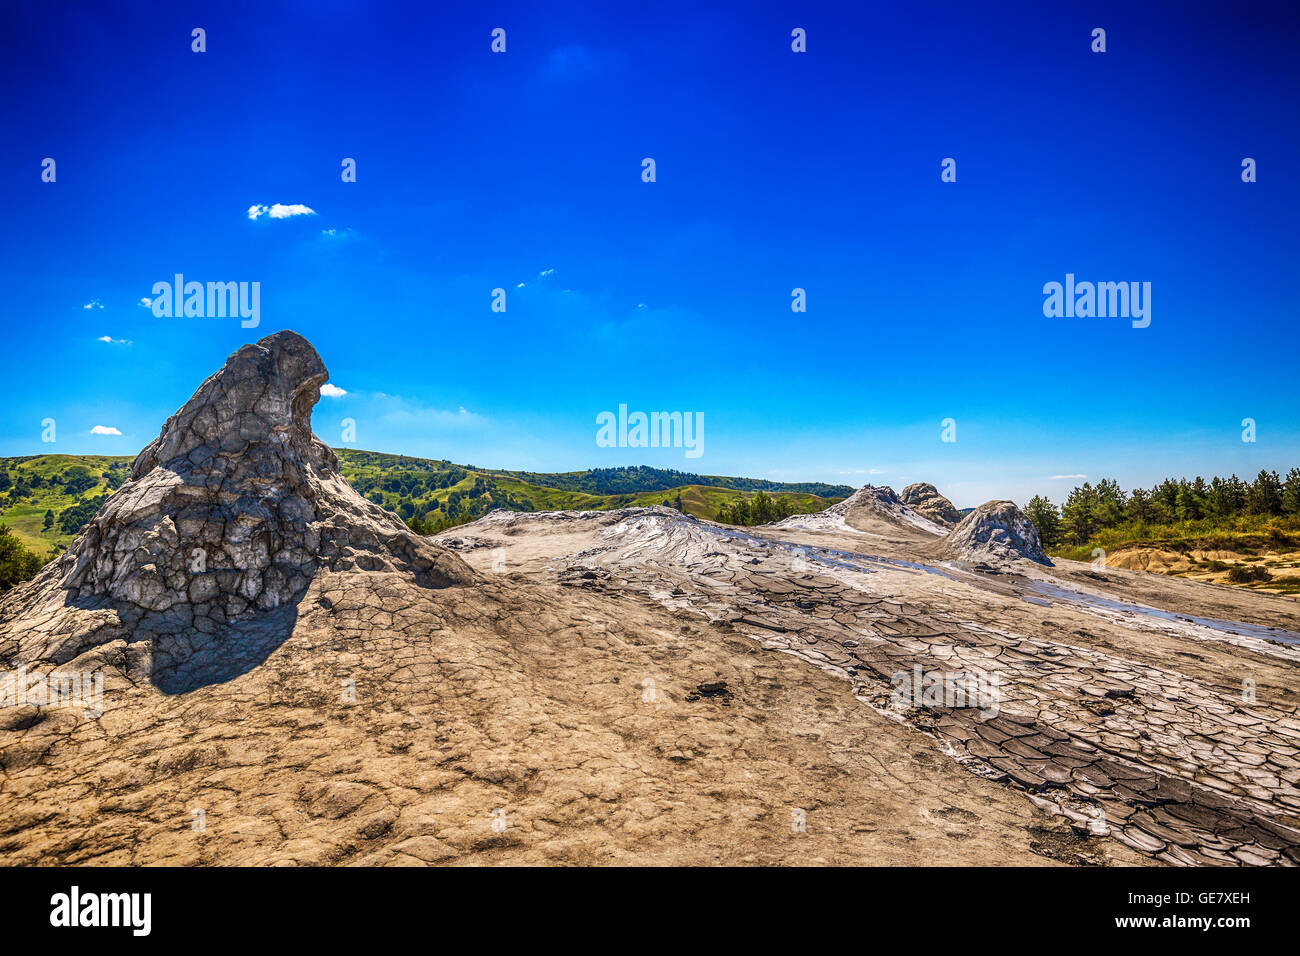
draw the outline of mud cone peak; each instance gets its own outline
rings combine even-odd
[[[203,383],[189,401],[166,422],[158,438],[142,451],[133,465],[132,478],[138,479],[157,466],[210,471],[249,451],[283,457],[276,446],[291,449],[299,457],[312,459],[311,411],[319,397],[320,386],[329,379],[328,371],[319,355],[307,340],[293,331],[282,331],[240,348],[228,358],[222,368]],[[334,465],[331,453],[322,462]],[[259,443],[268,447],[254,450]]]
[[[960,522],[962,515],[949,499],[943,496],[934,485],[926,482],[916,482],[905,487],[899,497],[902,502],[925,517],[943,526],[949,526]]]
[[[984,561],[989,559],[1008,561],[1024,558],[1049,567],[1052,563],[1045,554],[1036,528],[1014,503],[1008,500],[997,500],[984,503],[962,519],[943,542],[943,550],[946,555],[964,560]]]
[[[329,374],[316,350],[300,335],[285,330],[238,349],[164,425],[159,436],[137,456],[130,478],[111,496],[62,557],[4,600],[0,617],[29,617],[35,610],[50,610],[63,639],[33,643],[19,658],[67,658],[85,647],[130,634],[132,640],[169,634],[183,653],[240,622],[252,622],[299,603],[321,571],[402,571],[426,588],[473,582],[478,578],[458,556],[410,532],[398,517],[363,498],[338,474],[336,455],[311,433],[311,411]],[[86,612],[109,608],[108,619],[86,620]],[[95,635],[88,643],[79,635],[88,629]]]

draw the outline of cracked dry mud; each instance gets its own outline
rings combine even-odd
[[[1033,549],[1015,513],[994,502],[955,536],[884,489],[867,488],[828,512],[741,531],[659,509],[582,513],[502,513],[424,540],[353,492],[310,430],[310,410],[326,371],[305,339],[283,332],[237,353],[171,421],[69,554],[0,601],[0,670],[104,673],[103,715],[36,705],[0,709],[0,855],[7,864],[831,863],[836,864],[1293,864],[1300,861],[1300,723],[1297,719],[1300,607],[1291,599],[1065,562],[1053,569],[1007,549]],[[898,707],[891,698],[895,675],[915,669],[997,675],[998,706]]]
[[[936,750],[984,780],[997,782],[1104,846],[1116,843],[1171,865],[1300,863],[1300,732],[1294,679],[1300,651],[1295,605],[1283,599],[1187,582],[1143,582],[1141,572],[1102,572],[1069,561],[1054,570],[1024,559],[988,564],[983,550],[971,561],[932,559],[947,549],[915,524],[877,508],[878,496],[864,512],[843,511],[834,523],[813,516],[751,531],[714,526],[664,509],[562,516],[495,513],[473,526],[443,535],[473,562],[487,550],[528,578],[553,573],[571,586],[608,594],[640,593],[649,602],[728,625],[766,648],[784,652],[849,682],[862,703],[925,736]],[[998,675],[998,706],[899,706],[893,701],[894,674],[921,672]],[[1231,612],[1238,632],[1143,612],[1156,590],[1167,606],[1200,618]],[[1108,594],[1122,606],[1116,610],[1095,598]]]

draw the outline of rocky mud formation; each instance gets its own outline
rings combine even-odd
[[[248,637],[286,620],[320,570],[406,570],[423,586],[471,583],[477,576],[454,554],[411,533],[398,518],[359,496],[339,475],[335,454],[311,434],[310,415],[329,373],[310,343],[286,330],[239,349],[163,427],[159,436],[137,456],[130,475],[63,555],[0,606],[6,649],[24,663],[64,664],[91,647],[116,641],[149,642],[151,679],[165,686],[182,669],[188,682],[203,678],[205,668],[216,674],[247,648]]]
[[[915,537],[919,531],[921,537],[941,536],[947,533],[946,528],[911,508],[889,486],[875,486],[868,484],[859,489],[848,498],[820,512],[807,515],[796,515],[775,523],[773,527],[784,529],[827,530],[857,530],[875,534],[903,532],[906,536]]]
[[[920,482],[906,486],[899,496],[901,501],[918,513],[940,525],[947,526],[960,522],[962,518],[961,512],[931,484]]]
[[[695,519],[667,508],[549,514],[496,513],[428,540],[418,538],[339,479],[332,454],[310,434],[310,412],[327,372],[307,342],[282,332],[237,351],[173,418],[66,555],[0,600],[0,857],[10,864],[131,864],[730,863],[1294,865],[1300,859],[1300,610],[1292,599],[1071,562],[1045,566],[1032,528],[1009,502],[990,502],[946,532],[884,488],[867,487],[825,512],[748,530]],[[69,703],[19,693],[95,674],[103,692]]]
[[[964,518],[951,530],[946,539],[935,547],[936,553],[962,560],[975,562],[984,561],[1003,562],[1026,559],[1045,565],[1052,565],[1044,551],[1036,528],[1014,503],[1007,499],[983,503]]]
[[[483,532],[520,530],[496,516],[460,530],[466,555],[487,559],[477,572],[443,545],[411,535],[398,519],[359,497],[338,477],[331,452],[311,436],[309,417],[326,369],[304,339],[282,332],[238,351],[170,421],[67,555],[0,600],[0,856],[8,864],[202,864],[663,863],[944,864],[1126,861],[1126,847],[1088,847],[1005,786],[967,774],[911,728],[863,707],[849,682],[794,655],[769,652],[739,623],[664,604],[637,585],[620,591],[586,586],[603,578],[595,565],[548,571],[473,545]],[[578,552],[608,545],[581,514],[535,524],[528,540]],[[632,516],[621,533],[631,545],[668,511]],[[81,680],[81,698],[55,702],[45,691]],[[677,573],[664,567],[660,580],[669,599]]]

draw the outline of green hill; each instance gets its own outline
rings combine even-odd
[[[853,492],[850,487],[819,484],[784,484],[754,479],[707,476],[643,467],[601,469],[557,474],[497,470],[374,452],[338,450],[341,472],[358,491],[371,500],[399,514],[415,530],[428,534],[475,519],[496,507],[522,511],[591,510],[667,505],[699,517],[714,519],[721,507],[739,498],[749,498],[761,491],[785,501],[792,514],[819,511]]]
[[[764,491],[792,514],[819,511],[853,492],[846,486],[811,483],[785,484],[755,479],[708,476],[644,467],[603,469],[557,474],[493,470],[449,462],[376,452],[336,449],[342,474],[365,497],[400,515],[416,532],[430,533],[473,520],[495,508],[529,511],[580,509],[592,510],[667,505],[712,520],[723,506]],[[23,545],[43,558],[67,546],[104,501],[128,476],[131,457],[42,455],[18,458],[0,458],[0,520]]]
[[[22,544],[43,558],[47,557],[52,547],[61,551],[99,508],[103,500],[128,477],[132,459],[125,457],[94,456],[42,455],[19,458],[0,458],[0,523],[7,525]]]

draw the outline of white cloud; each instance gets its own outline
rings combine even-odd
[[[148,308],[152,308],[153,300],[147,297],[142,297],[138,304],[141,307]]]
[[[104,306],[101,301],[97,299],[93,299],[92,301],[83,305],[83,309],[87,310],[96,309],[103,310]]]
[[[517,288],[523,288],[526,284],[522,282],[519,282],[516,287]]]
[[[114,426],[94,425],[89,433],[96,435],[115,436],[121,436],[122,432]]]
[[[1067,475],[1055,475],[1051,476],[1050,480],[1080,480],[1085,479],[1089,476],[1085,474],[1071,474]]]
[[[347,391],[331,383],[327,382],[320,387],[320,394],[325,397],[340,397],[346,395]]]
[[[115,339],[110,336],[106,335],[97,338],[98,341],[113,345],[130,345],[132,344],[131,340],[119,339]]]
[[[455,411],[430,407],[416,401],[407,400],[399,396],[377,392],[373,393],[359,393],[352,398],[368,405],[369,413],[387,426],[404,428],[419,433],[431,428],[477,424],[483,423],[486,419],[462,406],[458,406]]]
[[[543,278],[554,274],[556,269],[552,268],[543,270],[543,271],[539,273],[539,278]]]
[[[302,204],[283,204],[278,203],[268,206],[261,204],[256,204],[248,208],[248,218],[255,221],[265,215],[273,219],[281,219],[303,215],[316,215],[314,210]]]
[[[874,475],[878,475],[883,474],[883,470],[879,469],[873,469],[868,469],[868,473]]]
[[[300,215],[316,215],[315,211],[308,207],[302,204],[294,204],[286,205],[277,203],[271,206],[269,214],[271,218],[287,218]]]

